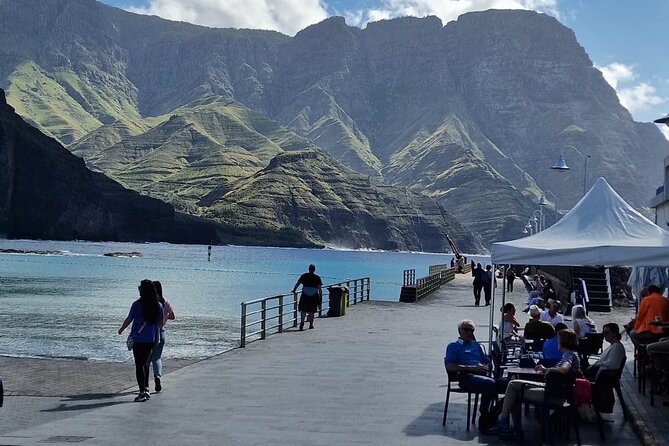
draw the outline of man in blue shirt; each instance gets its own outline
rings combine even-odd
[[[464,390],[481,394],[480,412],[483,416],[489,412],[491,402],[498,392],[503,393],[506,387],[506,380],[497,381],[487,376],[490,369],[490,360],[474,337],[475,326],[472,320],[462,320],[458,325],[459,339],[447,346],[444,360],[446,371],[450,373],[457,373],[459,377],[459,386]]]

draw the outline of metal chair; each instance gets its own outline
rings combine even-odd
[[[583,339],[579,339],[578,352],[583,368],[588,362],[590,356],[598,356],[602,354],[604,336],[603,333],[587,333]]]
[[[451,392],[456,393],[467,394],[467,431],[470,431],[470,425],[475,422],[476,413],[479,399],[479,393],[467,391],[457,387],[459,375],[457,372],[448,372],[447,370],[448,380],[447,392],[446,397],[442,425],[445,426],[447,415],[450,396]],[[471,400],[473,394],[475,397],[473,415],[471,409]],[[456,388],[451,386],[456,382]]]
[[[566,433],[568,439],[570,427],[573,425],[575,430],[577,445],[581,445],[579,425],[579,417],[577,409],[573,403],[574,385],[577,375],[574,373],[563,374],[554,372],[546,374],[545,383],[544,399],[542,405],[542,439],[545,440],[548,434],[549,410],[555,410],[556,420],[560,423],[557,427],[561,430],[566,426]],[[550,435],[550,443],[553,444],[554,437]]]
[[[591,383],[595,386],[600,385],[609,385],[615,390],[619,403],[623,412],[624,420],[626,422],[628,418],[627,409],[622,394],[620,382],[626,363],[627,358],[624,356],[620,368],[616,370],[600,370],[595,377],[594,381]],[[603,443],[605,440],[603,425],[604,421],[597,406],[593,404],[597,419],[600,436]]]

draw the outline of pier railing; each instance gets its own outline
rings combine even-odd
[[[455,278],[456,268],[451,268],[446,265],[431,265],[429,268],[429,275],[415,279],[415,270],[404,270],[403,286],[400,295],[400,302],[416,302],[423,298],[428,296],[439,289],[441,285],[451,281]]]
[[[241,303],[241,320],[240,347],[244,347],[247,343],[266,338],[270,334],[283,332],[286,327],[297,327],[299,319],[298,305],[299,292],[261,298]],[[321,317],[324,311],[327,315],[329,308],[329,289],[336,287],[346,287],[349,291],[345,295],[346,307],[370,299],[370,277],[365,277],[322,286],[322,305],[318,308],[317,316]]]

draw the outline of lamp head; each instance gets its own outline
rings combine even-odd
[[[668,126],[669,126],[669,113],[668,115],[662,118],[660,118],[654,121],[656,123],[660,124],[664,124]]]
[[[565,160],[563,154],[560,154],[560,158],[559,159],[551,168],[551,169],[563,171],[564,170],[570,170],[570,169],[567,165]]]
[[[543,206],[547,205],[546,199],[545,197],[545,193],[542,193],[542,195],[538,203],[538,205]]]

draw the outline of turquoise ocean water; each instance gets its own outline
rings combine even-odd
[[[122,362],[132,357],[125,347],[125,334],[119,337],[116,332],[137,295],[137,286],[143,278],[162,281],[165,296],[173,305],[177,319],[169,323],[164,356],[170,358],[203,358],[238,346],[240,302],[289,292],[300,274],[305,272],[309,263],[314,263],[325,284],[340,282],[350,278],[371,277],[371,299],[398,301],[403,269],[415,268],[417,277],[426,276],[429,264],[450,263],[451,255],[442,254],[348,251],[343,250],[224,246],[213,246],[211,260],[207,262],[207,246],[197,245],[149,244],[0,240],[0,248],[63,251],[66,255],[0,254],[0,355],[43,357],[70,357]],[[143,257],[127,258],[104,257],[104,252],[140,252]],[[474,256],[474,260],[486,262],[485,256]]]

